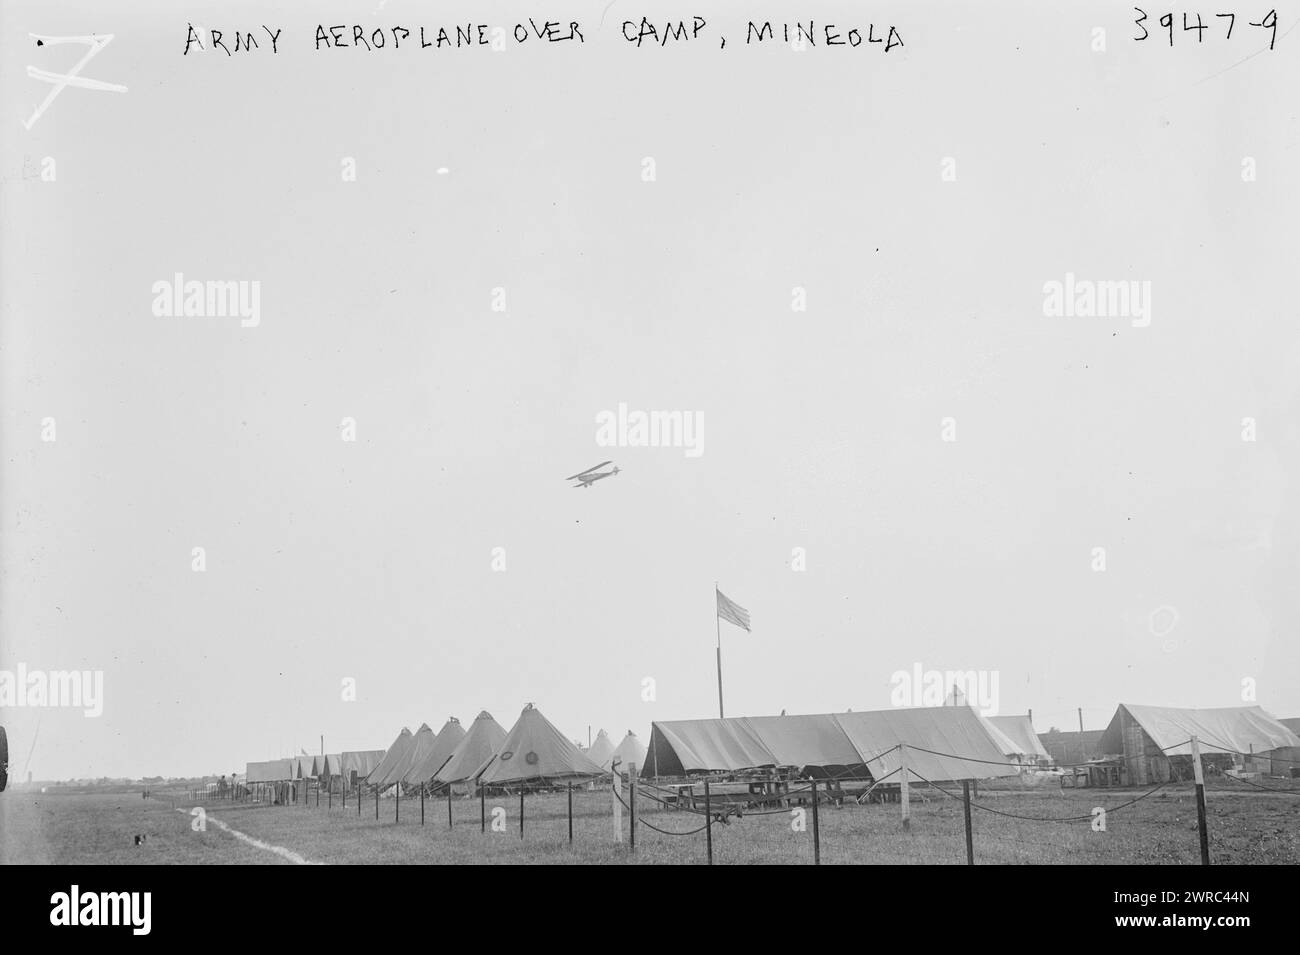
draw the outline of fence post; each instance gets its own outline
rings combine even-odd
[[[900,802],[902,826],[904,830],[910,830],[910,802],[909,779],[908,752],[906,744],[900,744],[899,749],[900,771]]]
[[[573,785],[571,780],[568,784],[567,802],[568,822],[568,838],[571,845],[573,841],[573,802],[572,798],[573,792]]]
[[[967,864],[974,865],[973,848],[973,839],[971,813],[971,803],[970,780],[963,780],[963,801]]]
[[[713,865],[712,824],[710,784],[707,777],[704,782],[705,807],[706,821],[706,844],[708,865]]]
[[[1203,771],[1198,737],[1194,735],[1190,739],[1191,745],[1195,784],[1198,821],[1201,864],[1206,866],[1210,865],[1207,819]]]
[[[820,844],[819,821],[818,798],[818,784],[816,779],[814,778],[811,783],[814,853],[814,865],[820,865]]]
[[[613,823],[615,840],[619,844],[623,841],[622,828],[621,776],[616,765],[612,765],[613,778],[611,790],[612,794]]]
[[[422,827],[425,823],[425,785],[421,783],[420,792],[420,823]]]
[[[481,833],[486,833],[486,819],[485,796],[485,786],[480,782],[478,787],[480,796],[481,826]]]
[[[629,762],[629,820],[630,824],[629,833],[629,850],[635,852],[636,843],[636,765]]]

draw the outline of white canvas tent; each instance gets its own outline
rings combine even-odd
[[[413,735],[408,728],[403,728],[385,753],[382,759],[366,778],[367,783],[383,789],[400,779],[399,769],[407,757],[413,744]]]
[[[608,770],[615,751],[615,747],[604,729],[600,729],[590,748],[585,752],[588,757],[604,769]]]
[[[584,779],[602,775],[603,771],[557,729],[530,703],[525,707],[497,753],[478,774],[478,781],[484,785],[531,783],[547,784],[567,780]]]
[[[294,779],[295,768],[294,761],[289,759],[274,760],[248,763],[246,769],[246,778],[248,783],[264,783],[288,781]]]
[[[359,781],[364,781],[385,757],[386,750],[372,750],[370,751],[345,751],[340,754],[340,764],[345,784],[350,786]]]
[[[412,755],[409,767],[403,777],[403,782],[411,785],[428,783],[451,755],[466,734],[458,719],[451,716],[433,739],[424,747]]]
[[[788,765],[822,775],[861,775],[896,781],[900,763],[899,744],[908,745],[909,781],[944,781],[1012,776],[1017,773],[984,721],[969,706],[908,708],[834,714],[654,722],[642,776],[676,776],[702,772],[726,772]]]
[[[436,744],[437,736],[427,723],[422,723],[406,744],[399,744],[402,750],[398,756],[388,767],[382,777],[372,778],[371,782],[384,788],[390,785],[405,782],[407,775],[411,770],[416,759],[427,755]]]
[[[475,776],[499,751],[507,736],[506,732],[487,711],[481,711],[468,731],[447,760],[436,772],[433,778],[436,783],[460,783]]]
[[[1028,716],[987,716],[987,720],[1007,743],[1004,751],[1009,756],[1016,757],[1020,762],[1033,764],[1042,761],[1051,761],[1051,756],[1039,739]]]
[[[627,773],[630,767],[635,766],[638,771],[643,767],[647,751],[645,747],[630,729],[612,755],[611,764],[616,764],[620,773]]]
[[[1180,759],[1191,755],[1190,737],[1197,736],[1202,757],[1221,757],[1216,761],[1225,767],[1244,766],[1244,760],[1283,749],[1300,746],[1300,739],[1284,725],[1258,706],[1200,709],[1120,704],[1098,746],[1103,753],[1123,756],[1126,784],[1145,785],[1190,776],[1190,760]]]

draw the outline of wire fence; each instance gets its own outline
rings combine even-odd
[[[411,827],[411,831],[450,832],[459,840],[511,832],[519,844],[580,845],[624,853],[629,861],[727,863],[1037,863],[1090,864],[1270,862],[1300,862],[1300,780],[1222,775],[1207,783],[1169,780],[1142,788],[1023,788],[1014,783],[932,780],[902,767],[872,780],[853,773],[815,779],[766,780],[719,773],[673,781],[632,779],[571,784],[540,791],[456,793],[450,789],[384,793],[361,784],[344,793],[310,780],[191,792],[192,799],[318,810],[359,827]],[[478,845],[496,861],[510,861],[510,849],[502,842]],[[936,757],[982,763],[961,755],[922,750]],[[857,793],[841,785],[851,780],[862,784]]]

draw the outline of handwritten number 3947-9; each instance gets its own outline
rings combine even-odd
[[[1189,22],[1189,14],[1185,12],[1182,15],[1182,32],[1195,32],[1198,43],[1203,42],[1205,31],[1210,28],[1203,22],[1200,12],[1195,14],[1195,23]],[[1250,26],[1270,30],[1269,50],[1273,49],[1277,34],[1277,16],[1275,10],[1271,10],[1258,22],[1249,22]],[[1141,35],[1132,38],[1137,41],[1147,40],[1151,34],[1144,24],[1149,15],[1141,8],[1133,7],[1139,16],[1133,23],[1142,31]],[[1159,18],[1158,24],[1168,32],[1169,45],[1173,47],[1175,30],[1173,13],[1167,13]],[[1217,19],[1227,20],[1225,39],[1231,39],[1236,17],[1235,13],[1221,13],[1213,15]]]

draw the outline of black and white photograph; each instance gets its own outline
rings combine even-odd
[[[1300,864],[1300,124],[1300,5],[1272,0],[763,0],[311,0],[0,0],[0,864],[44,867],[59,888],[22,920],[148,936],[168,906],[143,892],[114,897],[113,872],[166,889],[149,868],[297,866],[702,866],[791,866],[999,867],[1026,887],[1084,873],[1099,887],[1098,924],[1241,930],[1258,902],[1223,872]],[[326,874],[268,880],[305,893]],[[1184,876],[1122,877],[1157,865]],[[971,900],[996,890],[965,875]]]

